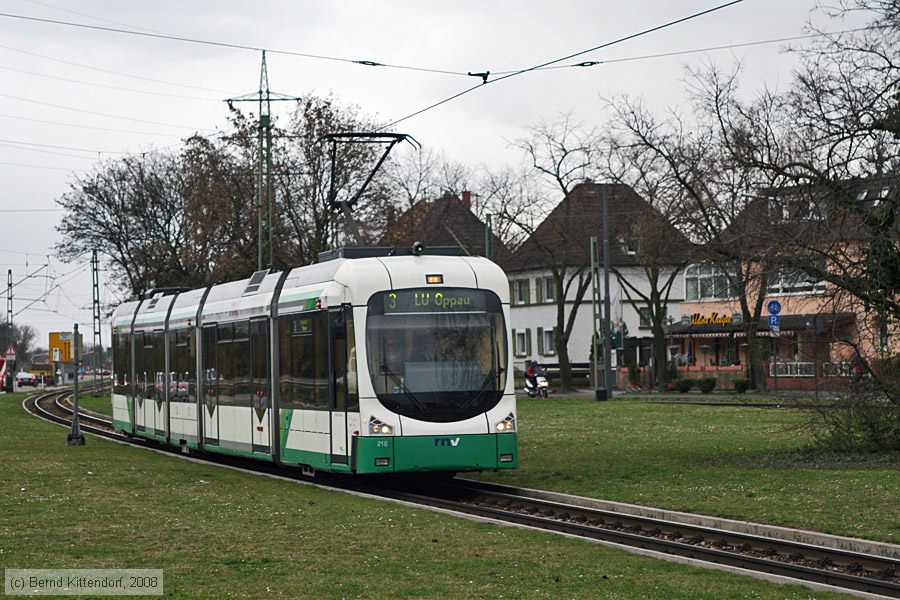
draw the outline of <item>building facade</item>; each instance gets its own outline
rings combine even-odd
[[[651,312],[648,302],[655,287],[667,301],[663,321],[670,315],[680,316],[680,304],[684,297],[683,280],[678,274],[693,248],[686,238],[661,214],[627,185],[587,183],[576,185],[530,236],[503,265],[510,279],[512,307],[513,348],[518,364],[522,366],[533,360],[552,365],[559,362],[557,343],[562,329],[572,324],[566,346],[569,360],[576,372],[587,373],[591,359],[593,335],[601,330],[594,323],[594,291],[591,285],[591,237],[604,238],[603,201],[607,204],[610,257],[610,318],[615,350],[611,361],[614,367],[628,365],[647,366],[652,364]],[[596,296],[604,298],[603,279],[601,275]],[[599,257],[601,266],[603,244],[599,243]]]

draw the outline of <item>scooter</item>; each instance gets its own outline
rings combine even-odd
[[[549,384],[545,374],[542,370],[534,376],[536,384],[532,384],[531,378],[526,377],[524,390],[529,398],[539,397],[544,398],[548,398],[549,394]]]

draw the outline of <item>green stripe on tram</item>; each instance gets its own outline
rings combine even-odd
[[[518,466],[517,437],[515,433],[481,434],[393,437],[359,437],[355,441],[356,473],[412,472],[417,471],[472,471],[514,468]],[[384,465],[384,458],[389,460],[388,465]],[[501,456],[507,458],[507,462],[502,462]]]

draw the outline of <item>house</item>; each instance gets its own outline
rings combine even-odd
[[[896,182],[884,179],[847,181],[831,188],[799,187],[764,191],[744,208],[723,235],[724,241],[744,257],[741,262],[699,261],[686,267],[684,274],[685,300],[681,319],[668,329],[681,370],[719,378],[722,387],[732,378],[748,376],[746,317],[728,274],[743,271],[751,307],[760,299],[761,313],[750,318],[756,321],[755,336],[761,340],[769,388],[804,389],[838,387],[861,355],[871,357],[900,350],[896,329],[885,316],[832,283],[836,278],[852,281],[864,267],[859,249],[871,243],[875,234],[867,219],[897,203]]]
[[[378,245],[383,246],[409,246],[418,241],[431,246],[458,246],[463,255],[480,256],[487,256],[496,262],[501,263],[509,257],[509,251],[500,239],[492,232],[486,237],[486,225],[471,211],[471,193],[465,190],[460,197],[448,193],[433,201],[421,200],[389,224]],[[488,243],[487,251],[485,247],[486,239]]]
[[[566,348],[569,362],[586,370],[591,354],[594,329],[591,282],[591,236],[599,237],[600,261],[602,266],[603,195],[608,197],[610,264],[611,329],[621,341],[613,359],[613,366],[631,363],[645,367],[651,362],[652,335],[649,309],[646,300],[655,286],[668,303],[667,314],[679,316],[684,293],[681,279],[676,273],[688,262],[693,246],[661,213],[627,185],[586,182],[575,186],[503,265],[511,284],[511,314],[514,356],[519,367],[529,360],[547,363],[558,363],[556,340],[565,327],[570,331]]]

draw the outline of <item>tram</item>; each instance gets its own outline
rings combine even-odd
[[[408,249],[344,248],[321,254],[316,264],[282,271],[259,271],[247,279],[194,290],[155,289],[117,307],[112,320],[114,379],[112,398],[114,427],[122,432],[197,451],[227,453],[299,467],[309,474],[318,471],[370,474],[491,470],[518,467],[517,424],[509,328],[509,287],[504,271],[486,258],[459,255],[458,249],[416,246]]]

